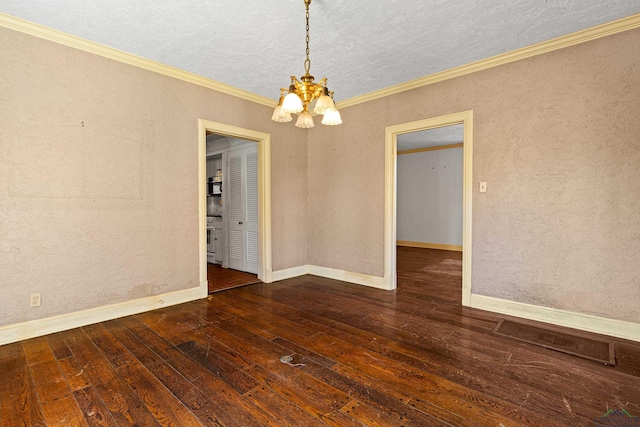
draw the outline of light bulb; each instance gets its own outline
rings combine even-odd
[[[327,125],[333,126],[334,125],[338,125],[342,123],[341,117],[339,111],[336,109],[332,110],[334,111],[329,111],[325,113],[323,117],[322,124]]]
[[[296,123],[295,126],[301,128],[310,128],[314,127],[314,123],[313,119],[311,115],[308,111],[305,110],[299,115]]]

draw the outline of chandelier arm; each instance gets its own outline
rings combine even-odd
[[[324,78],[316,84],[313,91],[313,98],[315,99],[321,96],[324,92],[325,85],[327,80],[328,79]]]
[[[299,81],[298,79],[293,76],[292,77],[292,84],[298,92],[302,91],[304,87],[304,83]]]

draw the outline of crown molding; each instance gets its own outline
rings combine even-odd
[[[336,103],[338,109],[344,108],[468,74],[549,52],[640,27],[640,13],[624,18],[519,49],[405,82]],[[91,53],[191,83],[263,105],[273,107],[277,104],[274,100],[170,66],[153,61],[43,26],[0,12],[0,26]]]
[[[276,101],[235,87],[200,76],[174,67],[150,60],[106,46],[88,40],[5,14],[0,12],[0,26],[37,37],[127,64],[181,80],[190,83],[240,98],[249,101],[271,107],[276,106]]]
[[[412,80],[335,103],[338,109],[344,108],[436,83],[475,72],[506,64],[534,56],[615,34],[640,27],[640,14],[637,14],[597,26],[505,53]]]

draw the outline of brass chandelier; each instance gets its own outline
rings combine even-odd
[[[314,127],[314,123],[313,118],[308,109],[311,102],[316,101],[314,113],[323,115],[322,125],[338,125],[342,123],[340,114],[336,108],[333,98],[333,92],[329,91],[326,85],[328,79],[324,78],[317,83],[314,82],[314,77],[309,72],[311,63],[309,56],[309,7],[312,0],[304,0],[306,8],[306,59],[304,63],[305,72],[300,81],[294,76],[291,76],[291,83],[288,89],[282,87],[278,104],[272,116],[272,120],[279,122],[288,122],[292,120],[291,114],[299,114],[295,126],[302,128],[310,128]],[[287,95],[284,94],[288,91]]]

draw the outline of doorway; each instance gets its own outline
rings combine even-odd
[[[397,138],[397,167],[396,180],[397,214],[396,218],[397,228],[397,282],[400,289],[422,294],[426,297],[451,304],[460,304],[461,298],[462,244],[463,156],[464,128],[461,123],[414,132],[399,134]]]
[[[207,277],[209,293],[260,282],[257,277],[258,267],[258,160],[256,142],[239,138],[233,138],[207,131]]]
[[[397,285],[397,256],[396,252],[397,234],[397,173],[398,151],[398,136],[461,124],[463,137],[462,197],[462,305],[470,306],[471,286],[471,207],[472,185],[473,111],[468,111],[454,114],[387,127],[385,131],[385,199],[384,280],[385,289],[395,289]]]
[[[252,271],[253,283],[260,281],[267,283],[272,282],[271,239],[271,204],[270,135],[264,133],[199,119],[199,182],[200,206],[199,210],[200,240],[200,287],[204,293],[209,293],[209,282],[224,283],[226,279],[234,287],[239,285],[243,274],[233,274],[217,277],[222,280],[208,281],[211,266],[224,273],[222,267],[228,267],[231,257],[230,250],[238,251],[238,247],[231,244],[232,238],[230,224],[231,210],[234,206],[229,197],[224,201],[225,194],[232,195],[230,180],[224,178],[239,171],[226,165],[230,157],[237,158],[240,153],[240,167],[251,168],[251,178],[238,181],[239,190],[244,191],[244,196],[251,194],[251,203],[243,202],[236,213],[245,214],[236,222],[249,222],[240,241],[243,245],[245,252],[244,258]],[[229,141],[243,141],[240,143],[230,144],[224,155],[207,147],[207,135],[211,140],[222,139]],[[207,159],[219,161],[221,171],[211,176],[211,171],[207,172]],[[221,236],[222,244],[217,246],[211,244],[211,236]],[[226,223],[218,233],[210,231],[217,229],[212,224],[216,218],[218,226],[222,221]],[[219,202],[215,212],[211,211],[212,200]],[[219,250],[223,251],[223,256],[215,255]],[[210,191],[210,185],[215,185],[214,192]],[[245,153],[238,150],[248,148]],[[233,160],[234,167],[239,161]],[[252,215],[247,215],[247,207]],[[250,245],[252,250],[245,251]],[[207,200],[211,192],[211,200]],[[239,228],[235,227],[236,235]],[[211,213],[220,215],[206,215]]]

